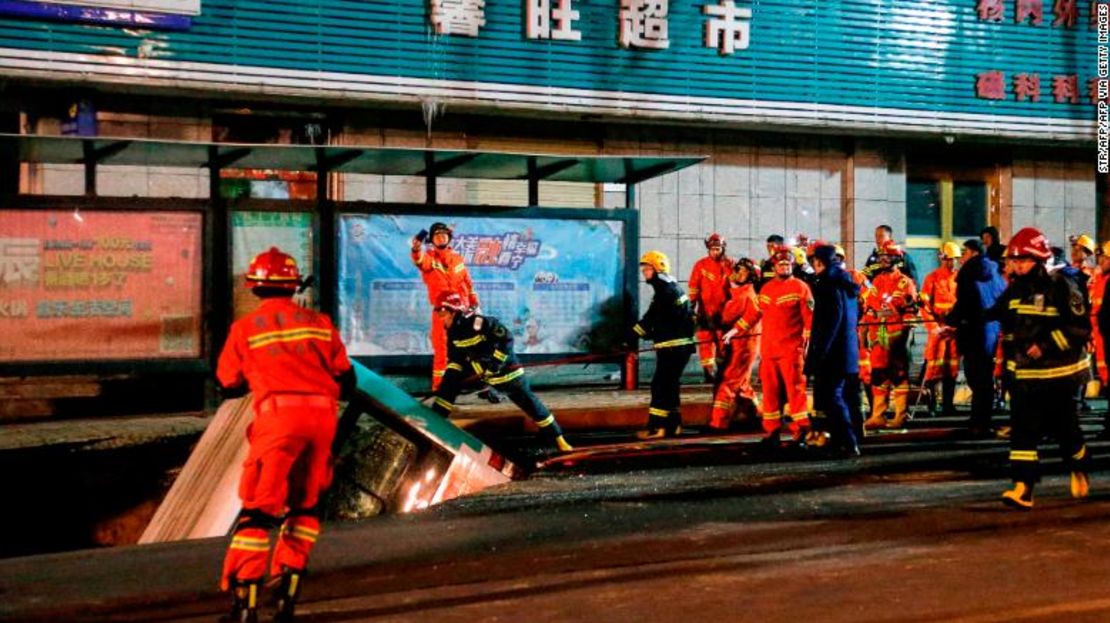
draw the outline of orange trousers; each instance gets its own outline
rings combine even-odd
[[[930,331],[924,350],[925,366],[925,372],[924,381],[929,382],[937,381],[943,378],[958,378],[959,359],[954,336],[943,337],[938,331]]]
[[[803,370],[804,365],[803,354],[799,351],[796,355],[763,359],[760,366],[760,378],[763,392],[762,413],[763,430],[768,434],[774,434],[781,428],[783,416],[789,419],[789,430],[796,436],[804,429],[810,428],[806,390],[806,380]],[[782,398],[785,394],[785,404]]]
[[[433,353],[432,387],[433,391],[437,389],[442,381],[447,369],[448,361],[448,349],[447,330],[442,321],[433,308],[431,319],[430,337],[432,345]]]
[[[695,334],[699,362],[702,368],[711,370],[716,366],[717,346],[723,335],[722,331],[715,329],[698,329]]]
[[[221,585],[226,590],[232,581],[247,582],[260,581],[265,574],[269,559],[271,575],[279,575],[283,568],[303,570],[321,528],[314,509],[332,480],[331,447],[336,431],[337,421],[337,403],[329,396],[284,394],[269,397],[256,406],[256,414],[246,433],[251,447],[240,478],[239,491],[242,507],[225,560]],[[270,531],[280,523],[280,528],[271,559]]]
[[[721,376],[720,384],[714,397],[709,426],[713,428],[723,429],[728,427],[734,411],[737,397],[754,404],[755,395],[752,383],[752,375],[759,347],[759,336],[734,340],[726,347],[728,358]]]

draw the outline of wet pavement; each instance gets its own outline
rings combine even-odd
[[[299,621],[977,621],[1110,621],[1110,538],[1110,445],[1093,443],[1092,499],[1072,501],[1058,461],[1048,460],[1033,512],[1008,511],[996,498],[1007,487],[1005,442],[948,434],[934,437],[876,438],[858,460],[816,460],[802,452],[768,455],[754,444],[734,444],[702,453],[644,460],[632,458],[586,470],[563,466],[416,514],[382,517],[359,524],[327,525],[316,553]],[[78,552],[0,561],[0,620],[212,621],[225,603],[214,589],[224,542],[215,540]],[[925,420],[913,427],[950,428],[953,422]],[[607,437],[579,435],[578,444],[611,440]],[[1089,414],[1085,420],[1092,432],[1101,416]]]

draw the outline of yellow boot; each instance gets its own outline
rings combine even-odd
[[[884,428],[887,423],[885,416],[888,407],[889,397],[887,386],[874,385],[872,389],[872,415],[863,423],[865,430],[871,430]]]
[[[904,427],[908,419],[908,402],[909,386],[908,383],[895,387],[893,391],[892,406],[896,416],[887,424],[887,428],[896,429],[900,429]]]
[[[573,446],[567,441],[563,435],[559,435],[555,440],[556,448],[561,452],[570,452],[574,450]]]
[[[1076,499],[1083,499],[1089,497],[1089,481],[1088,476],[1085,472],[1079,471],[1072,471],[1070,478],[1070,489],[1072,497]]]
[[[1033,497],[1033,485],[1018,481],[1014,483],[1014,487],[1002,494],[1002,499],[1003,503],[1014,508],[1025,510],[1031,510],[1034,504]]]

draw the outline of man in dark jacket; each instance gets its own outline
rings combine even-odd
[[[999,323],[987,318],[987,310],[991,309],[1006,288],[996,263],[984,256],[982,242],[976,239],[970,239],[964,242],[960,268],[956,277],[956,302],[945,318],[945,323],[955,331],[957,350],[962,355],[965,376],[972,393],[972,406],[969,428],[973,436],[990,435],[994,390],[994,359],[998,341]]]
[[[876,245],[866,262],[861,272],[869,279],[873,279],[875,275],[883,270],[880,251],[887,242],[893,240],[893,229],[888,224],[878,225],[874,232]],[[896,266],[913,281],[915,286],[920,286],[915,265],[910,254],[903,254],[902,258],[897,262]]]
[[[653,297],[648,309],[640,321],[633,326],[633,331],[641,338],[652,341],[656,357],[656,368],[651,383],[651,396],[647,429],[637,434],[640,439],[654,439],[677,436],[681,432],[680,389],[681,376],[694,350],[694,321],[689,299],[671,275],[669,258],[660,251],[647,251],[640,260],[641,275],[653,289]]]
[[[804,371],[815,378],[814,395],[815,409],[824,412],[834,446],[848,456],[859,455],[858,423],[853,423],[850,413],[859,411],[848,408],[847,400],[858,400],[858,396],[845,396],[844,388],[851,377],[859,374],[859,349],[857,332],[859,287],[840,263],[833,246],[821,245],[814,251],[813,264],[816,274],[813,289],[815,303],[810,341]]]

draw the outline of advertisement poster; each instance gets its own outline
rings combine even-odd
[[[130,212],[50,210],[14,210],[0,212],[0,362],[103,359],[188,358],[201,356],[201,248],[203,217],[199,212]]]
[[[339,219],[339,328],[351,355],[430,355],[431,305],[421,276],[409,254],[412,237],[439,219],[454,228],[453,247],[463,255],[480,298],[482,313],[497,317],[514,332],[517,353],[571,353],[597,351],[605,340],[620,334],[622,281],[622,222],[605,220],[555,220],[502,217],[438,217],[403,215],[342,215]]]
[[[238,318],[257,308],[259,301],[246,285],[244,277],[251,261],[255,256],[274,246],[294,257],[303,276],[312,275],[314,270],[313,226],[312,215],[307,213],[264,212],[256,211],[238,211],[232,213],[232,254],[234,317]],[[310,288],[304,294],[308,306],[315,307],[314,290]]]

